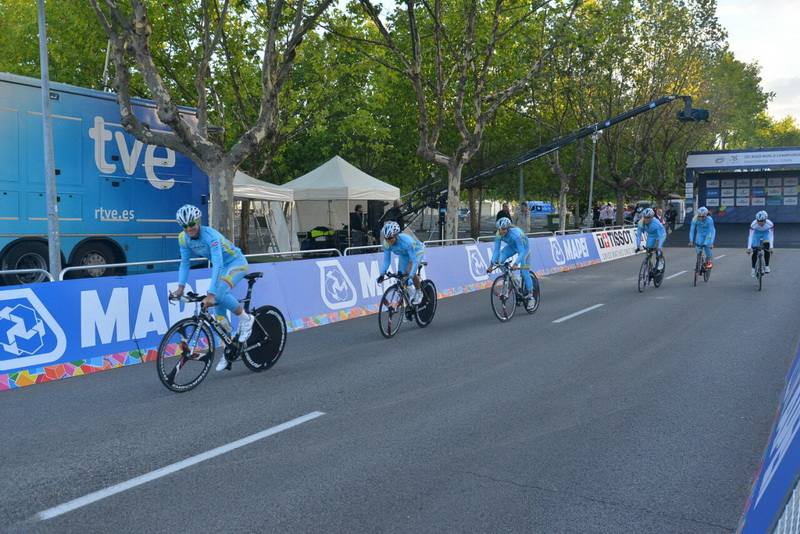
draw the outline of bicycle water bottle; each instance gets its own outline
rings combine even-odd
[[[517,284],[518,287],[522,287],[522,283],[521,271],[519,270],[515,270],[513,271],[512,272],[512,276],[514,280],[515,284]]]
[[[232,331],[232,327],[226,315],[218,315],[217,314],[216,319],[220,324],[227,334],[230,335]]]

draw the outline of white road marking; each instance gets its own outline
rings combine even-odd
[[[98,501],[184,469],[247,445],[322,416],[324,412],[313,412],[251,435],[230,443],[180,461],[126,481],[97,491],[49,509],[43,511],[36,514],[35,519],[42,520],[47,520],[88,505]]]
[[[687,272],[688,271],[684,270],[679,272],[665,278],[667,280],[674,278]]]
[[[716,259],[720,259],[726,257],[726,254],[724,254],[717,256]]]
[[[565,316],[553,321],[553,323],[560,323],[581,315],[588,312],[601,307],[605,305],[601,303],[583,309],[569,315]]]

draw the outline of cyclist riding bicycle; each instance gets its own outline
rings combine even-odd
[[[421,281],[417,271],[418,267],[424,256],[424,245],[416,238],[406,233],[402,233],[399,224],[394,221],[387,221],[381,231],[384,238],[384,259],[381,274],[378,279],[378,283],[382,283],[390,267],[392,252],[398,256],[398,272],[402,271],[407,278],[407,282],[411,304],[417,306],[422,300]]]
[[[184,229],[179,235],[179,244],[181,259],[179,274],[179,286],[172,296],[179,297],[183,295],[188,278],[191,257],[203,257],[210,260],[212,268],[210,289],[201,304],[206,308],[219,306],[234,313],[239,319],[238,333],[233,335],[233,339],[238,338],[240,342],[244,342],[250,337],[254,321],[253,316],[244,312],[243,306],[239,302],[230,292],[248,271],[248,264],[240,250],[215,229],[207,226],[201,226],[201,211],[196,206],[186,204],[177,211],[176,218],[179,225]],[[230,369],[230,363],[224,358],[220,358],[215,370]]]
[[[533,278],[530,273],[530,254],[528,238],[521,229],[512,225],[512,221],[505,216],[496,221],[497,232],[494,242],[494,250],[491,262],[491,266],[487,268],[487,273],[491,272],[495,265],[503,262],[517,253],[517,258],[514,263],[516,268],[519,269],[524,283],[524,296],[526,308],[536,304],[530,301],[533,294]],[[501,243],[507,244],[501,251]]]
[[[713,219],[709,214],[709,210],[705,207],[700,207],[697,211],[697,215],[692,221],[689,234],[689,246],[695,245],[697,255],[704,249],[707,262],[706,269],[710,269],[714,266],[712,262],[713,256],[712,248],[713,249],[715,237],[715,229]]]
[[[652,249],[656,249],[657,267],[657,271],[662,271],[664,267],[662,247],[666,239],[666,232],[664,226],[655,217],[655,211],[651,208],[647,208],[643,210],[641,219],[637,225],[636,238],[636,252],[640,252],[641,237],[643,233],[647,233],[647,237],[646,248]]]
[[[771,253],[771,249],[774,249],[774,223],[768,219],[768,215],[766,211],[762,210],[756,214],[755,219],[750,226],[746,252],[751,255],[751,276],[756,277],[756,270],[757,254],[752,254],[753,249],[760,245],[764,247],[764,262],[765,260],[764,273],[771,273],[769,265]]]

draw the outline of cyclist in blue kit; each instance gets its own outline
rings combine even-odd
[[[409,287],[409,296],[412,305],[416,306],[422,301],[421,280],[417,273],[418,266],[423,259],[424,251],[424,245],[414,237],[402,232],[398,223],[394,221],[387,221],[381,231],[384,238],[384,259],[378,283],[382,283],[390,265],[392,253],[398,255],[398,272],[403,272],[407,278],[407,283]]]
[[[713,266],[712,260],[713,256],[712,248],[713,249],[715,238],[715,229],[713,219],[709,214],[709,210],[705,207],[700,207],[697,211],[697,215],[692,221],[689,234],[689,246],[695,245],[696,253],[700,254],[701,250],[705,248],[706,264],[706,268],[710,270]]]
[[[646,233],[647,237],[646,248],[656,250],[657,268],[659,272],[663,271],[664,265],[662,248],[666,238],[666,230],[659,220],[655,216],[655,211],[651,208],[647,208],[643,210],[641,220],[637,223],[636,238],[636,252],[640,251],[642,233]]]
[[[506,217],[502,217],[496,221],[497,232],[494,242],[494,250],[490,266],[487,270],[487,274],[491,272],[495,266],[516,254],[517,258],[514,263],[514,268],[519,270],[523,281],[525,304],[526,308],[535,305],[531,298],[533,294],[533,278],[530,273],[530,254],[528,238],[521,229],[512,225],[512,221]],[[507,245],[501,250],[502,242]]]
[[[254,320],[253,316],[244,312],[243,306],[239,302],[230,292],[248,271],[248,264],[240,250],[215,229],[207,226],[201,226],[201,211],[193,205],[183,205],[176,214],[177,223],[184,229],[179,235],[179,243],[181,259],[179,274],[179,286],[172,296],[179,297],[183,295],[188,278],[191,257],[203,257],[210,260],[212,269],[210,289],[201,304],[206,308],[218,306],[234,313],[239,318],[238,333],[232,337],[244,343],[249,337],[252,331]],[[216,370],[230,369],[230,363],[223,356],[217,364]]]

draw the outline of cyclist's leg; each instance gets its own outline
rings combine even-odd
[[[520,264],[520,271],[522,279],[524,283],[524,290],[526,295],[531,295],[533,288],[533,279],[530,273],[530,250],[528,249],[522,253],[523,255]]]
[[[704,245],[704,246],[706,258],[708,262],[711,262],[713,258],[713,250],[709,244]]]
[[[413,275],[413,282],[416,288],[419,289],[421,288],[421,277],[419,273],[421,264],[424,260],[424,251],[419,251],[416,253],[417,267]]]
[[[249,265],[245,262],[238,262],[229,266],[222,274],[214,290],[215,298],[217,302],[217,308],[222,308],[232,312],[236,315],[242,315],[243,309],[239,302],[230,292],[237,283],[241,281],[247,272]]]
[[[755,269],[757,261],[758,253],[756,249],[752,249],[751,258],[751,269]]]
[[[764,254],[765,266],[769,268],[771,252],[770,251],[770,245],[767,241],[763,243],[764,249]]]

